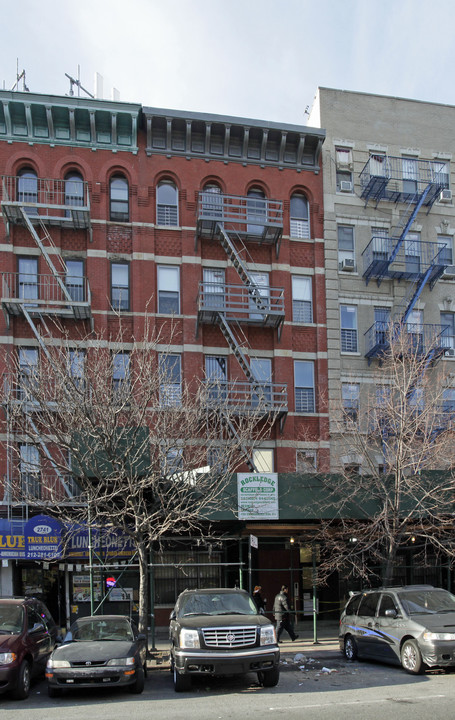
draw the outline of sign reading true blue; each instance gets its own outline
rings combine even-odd
[[[62,529],[60,524],[56,519],[43,515],[39,515],[28,520],[24,527],[25,547],[25,559],[56,559],[62,557]]]

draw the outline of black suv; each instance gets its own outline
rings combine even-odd
[[[47,660],[56,645],[58,633],[56,625],[49,611],[41,601],[35,598],[0,598],[0,694],[10,690],[16,699],[25,699],[29,694],[31,678],[36,675],[44,673]]]
[[[178,598],[170,619],[170,655],[175,691],[179,692],[190,689],[192,675],[220,676],[256,672],[259,680],[266,687],[276,686],[279,679],[279,662],[280,652],[277,644],[275,628],[265,616],[259,615],[254,601],[245,590],[223,588],[214,589],[185,590]]]

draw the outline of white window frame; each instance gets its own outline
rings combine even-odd
[[[312,285],[312,276],[292,275],[292,302],[293,322],[302,323],[308,324],[313,322],[313,308]]]
[[[180,314],[180,267],[173,265],[158,265],[157,270],[158,310],[158,314],[166,314],[171,315]],[[166,300],[176,300],[177,309],[170,312],[164,306]]]

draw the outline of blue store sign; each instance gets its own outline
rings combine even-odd
[[[51,560],[61,558],[63,550],[62,537],[62,529],[60,524],[56,519],[43,515],[39,515],[34,517],[27,521],[24,528],[25,548],[25,559],[36,559]]]

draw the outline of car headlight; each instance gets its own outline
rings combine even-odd
[[[47,662],[47,669],[54,669],[59,668],[70,667],[70,662],[66,660],[62,660],[54,659],[51,656]]]
[[[135,658],[133,657],[128,657],[124,658],[112,659],[107,662],[107,665],[112,666],[112,665],[119,666],[130,666],[135,664]]]
[[[440,640],[445,641],[451,641],[455,640],[455,633],[438,633],[427,631],[422,634],[422,636],[425,641],[436,641]]]
[[[199,634],[197,630],[187,629],[182,629],[180,633],[179,644],[180,648],[200,648]]]
[[[260,628],[260,645],[267,645],[276,644],[276,631],[274,625],[267,625]]]
[[[18,656],[14,653],[2,652],[4,653],[0,653],[0,664],[3,665],[9,664],[15,661],[17,657]]]

